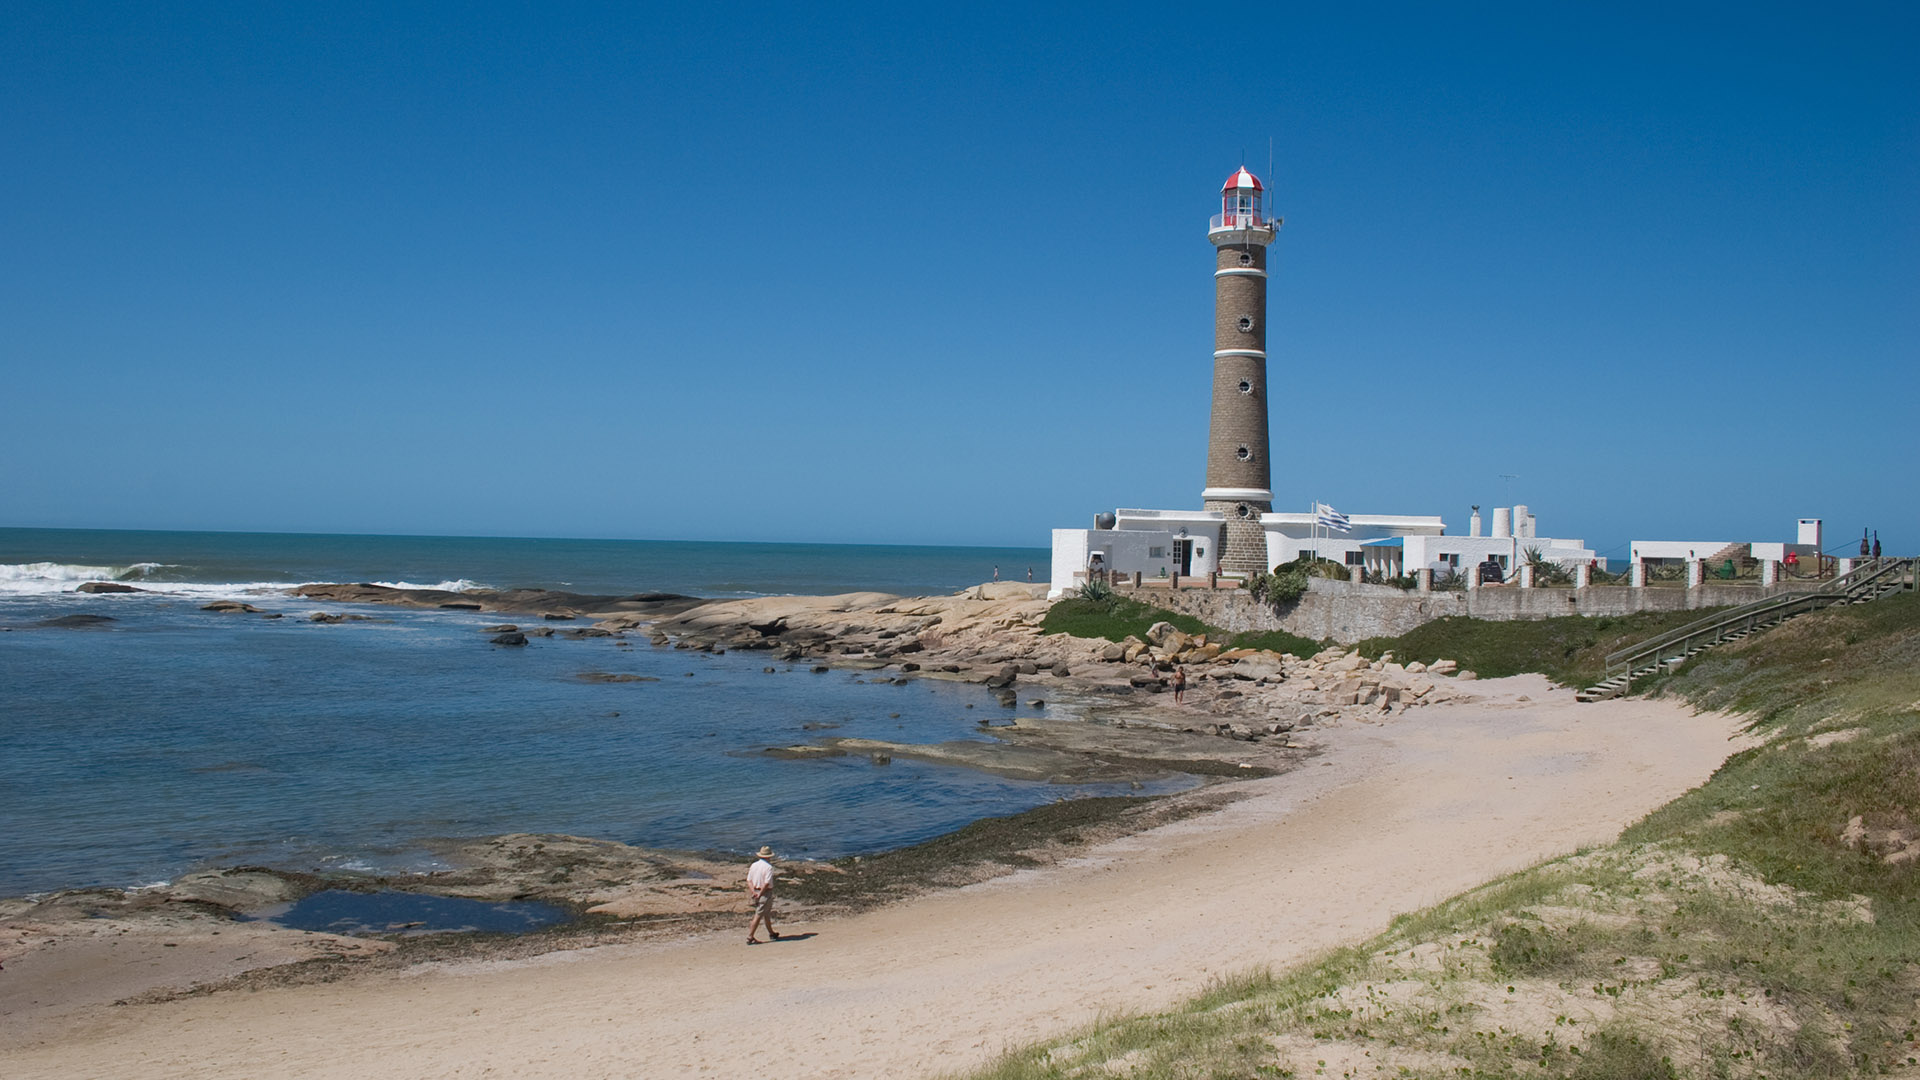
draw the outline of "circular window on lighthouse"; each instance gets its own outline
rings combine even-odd
[[[1244,395],[1251,395],[1253,391],[1253,386],[1250,380],[1241,380],[1238,385],[1239,392]]]
[[[1243,267],[1249,267],[1253,265],[1255,260],[1251,253],[1247,252],[1241,252],[1238,257],[1239,265]]]
[[[1242,461],[1248,461],[1251,457],[1251,452],[1249,447],[1243,445],[1239,447],[1236,452],[1237,458]]]
[[[1237,505],[1237,513],[1240,518],[1244,519],[1250,517],[1252,513],[1251,508],[1245,503]]]
[[[1254,322],[1251,316],[1241,316],[1238,320],[1238,328],[1241,332],[1246,333],[1251,332]]]

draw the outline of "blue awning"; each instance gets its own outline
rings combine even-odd
[[[1402,537],[1390,537],[1361,542],[1361,547],[1388,547],[1399,548],[1404,546]]]

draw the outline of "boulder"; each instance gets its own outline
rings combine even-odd
[[[1037,664],[1031,661],[1021,661],[1014,665],[1019,675],[1034,675],[1039,673],[1039,668]]]
[[[342,616],[330,613],[317,611],[309,614],[309,621],[315,623],[329,624],[344,621]]]
[[[1250,680],[1284,678],[1283,664],[1276,657],[1269,653],[1257,653],[1235,661],[1229,670],[1231,675],[1237,678]]]
[[[481,628],[481,633],[495,633],[493,634],[514,632],[519,629],[516,624],[506,623]]]
[[[253,870],[219,870],[183,875],[166,888],[165,895],[169,901],[203,902],[232,910],[244,911],[293,899],[302,891],[287,879],[276,874]]]
[[[86,582],[77,587],[76,592],[93,594],[112,593],[134,593],[146,591],[134,587],[114,582]]]
[[[1423,673],[1427,670],[1427,666],[1423,662],[1415,661],[1405,665],[1405,671],[1410,674],[1416,674]]]
[[[1112,643],[1105,646],[1100,650],[1099,659],[1108,662],[1118,662],[1124,659],[1128,647],[1123,643]]]
[[[45,628],[97,628],[116,621],[110,616],[91,614],[73,614],[41,620],[32,625]]]
[[[1427,671],[1436,675],[1452,675],[1459,669],[1456,661],[1448,659],[1440,659],[1427,666]]]
[[[232,600],[217,600],[201,606],[200,610],[205,611],[224,613],[259,613],[259,609],[243,602]]]
[[[572,621],[576,618],[573,614],[558,612],[548,612],[543,615],[544,619],[550,621]]]
[[[984,685],[990,689],[998,689],[1012,686],[1016,681],[1019,671],[1015,664],[1004,664],[997,671],[986,678]]]
[[[525,634],[516,631],[500,634],[490,639],[491,644],[503,646],[524,646],[528,644],[528,640]]]
[[[1368,662],[1357,653],[1351,653],[1324,665],[1326,670],[1337,673],[1342,672],[1355,671],[1369,666]]]
[[[1459,672],[1456,678],[1459,681],[1476,681],[1478,677],[1476,672],[1469,670]]]

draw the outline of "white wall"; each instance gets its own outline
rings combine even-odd
[[[1726,547],[1732,541],[1633,541],[1630,545],[1630,560],[1641,561],[1651,559],[1668,559],[1675,560],[1706,559]]]
[[[1049,598],[1056,598],[1075,585],[1074,574],[1084,569],[1089,552],[1088,546],[1092,531],[1084,529],[1053,529],[1052,534]]]
[[[1217,566],[1217,542],[1212,535],[1190,532],[1184,535],[1165,529],[1115,529],[1111,530],[1056,529],[1051,532],[1053,539],[1049,597],[1056,597],[1077,586],[1076,575],[1083,575],[1093,554],[1101,553],[1104,569],[1130,577],[1137,572],[1149,580],[1169,577],[1176,568],[1176,542],[1183,540],[1193,541],[1195,552],[1189,576],[1205,576]]]

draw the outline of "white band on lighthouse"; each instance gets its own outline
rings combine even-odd
[[[1272,491],[1265,489],[1237,488],[1220,488],[1210,487],[1203,490],[1202,500],[1225,500],[1263,502],[1272,502]]]
[[[1221,350],[1215,350],[1213,354],[1215,358],[1239,356],[1244,357],[1265,358],[1267,354],[1264,350],[1240,349],[1225,349]]]
[[[1215,277],[1230,276],[1246,276],[1267,277],[1266,270],[1256,268],[1226,268],[1216,270]]]

